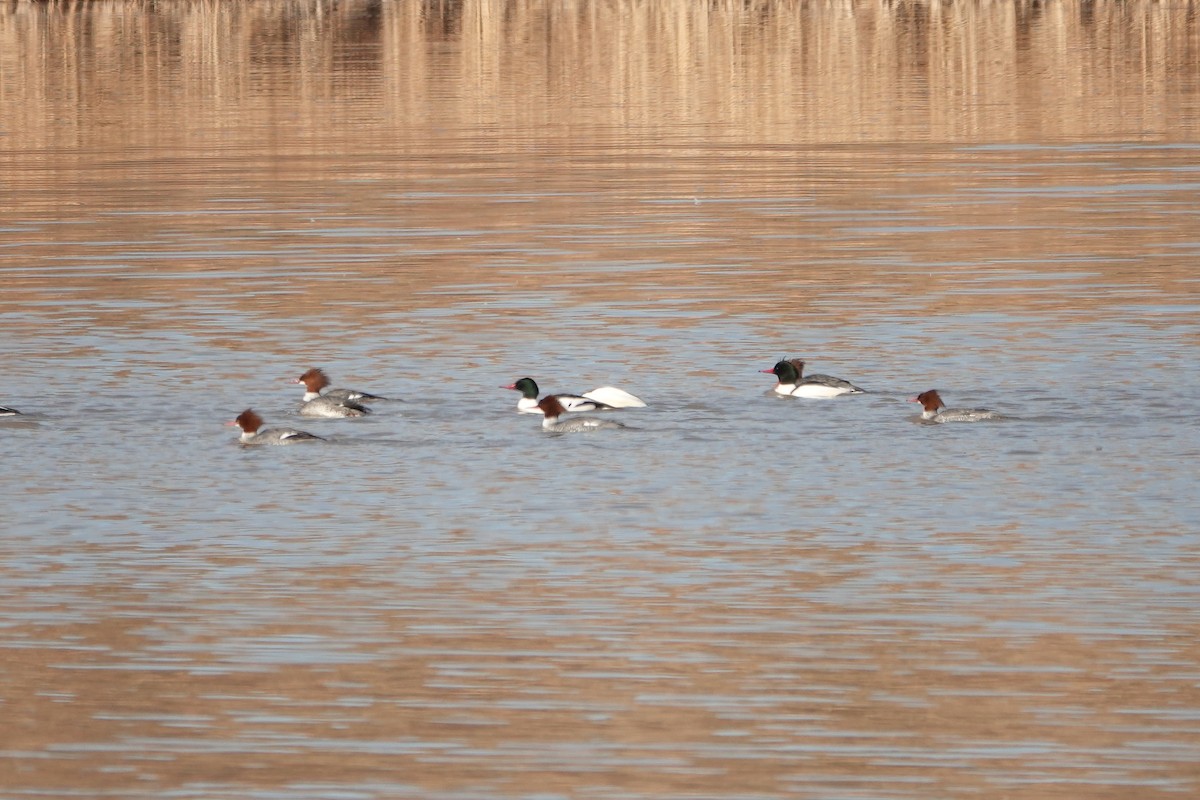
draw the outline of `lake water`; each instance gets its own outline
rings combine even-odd
[[[0,7],[0,399],[26,413],[0,422],[0,795],[6,798],[585,799],[1179,798],[1200,795],[1200,271],[1200,24],[1190,3],[645,2],[145,3],[11,3]],[[621,385],[649,406],[615,413],[628,430],[551,436],[500,387],[528,374],[549,392]],[[320,365],[340,384],[399,398],[363,420],[301,419],[294,376]],[[869,390],[825,402],[774,397],[768,368],[787,355]],[[313,447],[241,448],[226,421],[251,405],[268,419],[330,437]],[[921,425],[907,397],[936,386],[951,406],[990,406],[1013,419],[983,425]]]

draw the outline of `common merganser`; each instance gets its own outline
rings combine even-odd
[[[303,416],[343,418],[348,417],[360,417],[372,412],[365,404],[387,398],[356,390],[338,388],[330,389],[322,394],[322,390],[330,385],[330,380],[320,368],[311,368],[292,382],[305,385],[306,391],[299,412]]]
[[[240,413],[236,419],[226,424],[241,427],[240,443],[248,445],[268,444],[275,445],[284,445],[309,441],[325,441],[322,437],[306,432],[288,428],[282,428],[259,430],[263,423],[262,417],[250,408]]]
[[[563,394],[551,395],[557,398],[564,409],[568,412],[606,410],[647,406],[642,400],[616,387],[604,386],[579,395]],[[539,387],[532,378],[525,377],[509,385],[500,388],[520,391],[522,396],[517,405],[518,411],[525,413],[543,413],[538,401]]]
[[[559,417],[567,411],[557,396],[548,395],[538,403],[538,409],[543,415],[542,428],[547,431],[568,433],[573,432],[587,432],[607,428],[625,428],[623,424],[613,421],[587,417],[570,417],[560,422]]]
[[[15,409],[10,407],[0,406],[0,416],[10,416],[21,415],[21,412]]]
[[[301,416],[339,418],[360,417],[372,413],[371,409],[354,401],[346,400],[337,400],[323,396],[319,396],[302,404],[299,409]]]
[[[923,406],[922,419],[938,423],[955,422],[974,422],[987,420],[1004,419],[1003,415],[993,410],[980,408],[972,409],[946,409],[943,402],[936,390],[928,390],[909,400],[911,402],[920,402]]]
[[[854,394],[865,393],[862,389],[842,379],[822,374],[811,375],[806,378],[802,378],[805,362],[799,358],[781,360],[770,369],[760,370],[764,373],[774,374],[779,381],[773,390],[778,394],[808,398],[830,398],[846,394]]]

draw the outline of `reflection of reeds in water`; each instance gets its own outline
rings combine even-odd
[[[404,3],[302,1],[149,3],[96,1],[87,3],[0,5],[0,93],[6,134],[0,148],[144,143],[227,146],[241,139],[282,149],[304,148],[347,129],[423,142],[455,133],[575,136],[634,129],[653,135],[690,136],[754,142],[973,141],[1195,136],[1200,85],[1200,26],[1191,3],[1126,2],[850,2],[692,2],[688,0],[573,4],[516,0]]]

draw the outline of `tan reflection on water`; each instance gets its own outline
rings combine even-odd
[[[1159,3],[521,3],[214,3],[144,4],[99,2],[79,6],[25,3],[0,7],[1,208],[16,220],[72,223],[38,245],[22,227],[0,233],[10,289],[0,301],[16,309],[58,297],[36,259],[50,252],[84,299],[172,299],[185,290],[204,296],[230,265],[288,285],[292,307],[315,309],[330,299],[363,304],[363,313],[452,303],[454,287],[487,283],[505,291],[542,291],[550,274],[563,279],[565,300],[621,302],[631,288],[620,281],[595,281],[581,265],[612,261],[641,265],[631,279],[648,300],[719,310],[769,311],[781,296],[808,315],[872,313],[898,296],[912,298],[914,313],[1021,308],[1070,311],[1129,301],[1109,286],[1176,296],[1195,293],[1191,267],[1177,248],[1193,240],[1191,218],[1173,212],[1192,203],[1197,191],[1109,191],[1129,183],[1186,180],[1193,156],[1164,150],[1115,163],[1093,153],[980,153],[946,144],[1194,140],[1200,128],[1200,22],[1182,6]],[[119,285],[97,268],[72,273],[70,265],[122,255],[131,241],[154,269],[124,264]],[[1043,281],[1028,279],[1028,267],[1061,272],[1079,291],[1046,296]],[[388,229],[328,244],[327,232],[355,223]],[[998,273],[988,292],[958,292],[965,273]],[[602,237],[562,236],[581,219],[603,230]],[[1084,198],[1043,191],[1064,186],[1097,193]],[[359,280],[324,280],[316,264]],[[779,198],[776,210],[737,200]],[[1154,224],[1125,225],[1140,212]]]
[[[1038,590],[1023,567],[954,567],[953,583],[969,568],[981,589],[973,621],[960,601],[948,619],[933,595],[898,586],[910,599],[884,605],[854,600],[833,613],[819,595],[861,575],[870,546],[825,553],[801,546],[779,550],[724,551],[740,568],[725,581],[692,582],[685,571],[694,550],[588,556],[590,577],[575,583],[534,571],[501,594],[471,588],[475,570],[512,554],[480,548],[463,560],[459,573],[390,601],[391,610],[353,602],[398,588],[364,570],[259,568],[247,595],[205,596],[163,570],[153,594],[104,584],[62,598],[44,622],[7,628],[0,781],[29,789],[169,787],[192,781],[262,787],[375,784],[420,787],[410,796],[487,786],[501,796],[553,791],[571,795],[599,785],[644,796],[783,796],[826,796],[811,790],[856,787],[883,797],[960,796],[1051,798],[1122,797],[1123,783],[1140,783],[1137,797],[1171,796],[1199,775],[1180,743],[1197,743],[1194,716],[1200,693],[1186,672],[1200,662],[1195,626],[1150,630],[1072,629],[1071,615],[1020,597]],[[1061,574],[1058,588],[1089,587],[1094,577],[1087,557]],[[744,589],[744,575],[777,576],[780,563],[797,566],[789,580]],[[996,532],[996,553],[1026,545],[1013,530]],[[163,563],[200,555],[174,547]],[[1175,707],[1184,713],[1173,724],[1156,715]],[[652,584],[620,576],[646,574],[658,571]],[[455,616],[454,608],[475,609],[476,619]]]
[[[329,303],[353,303],[365,316],[461,302],[453,288],[489,284],[499,295],[561,289],[566,302],[674,302],[726,313],[768,311],[783,296],[811,320],[888,310],[915,315],[982,310],[1068,312],[1194,296],[1195,188],[1127,190],[1125,185],[1185,180],[1191,153],[977,152],[962,145],[1195,141],[1200,131],[1200,21],[1189,3],[679,2],[9,3],[0,6],[1,312],[48,314],[69,288],[73,302],[205,300],[294,327],[321,326]],[[43,616],[4,628],[0,664],[0,789],[169,790],[203,796],[206,783],[279,790],[295,784],[396,784],[434,793],[604,795],[597,787],[650,796],[833,796],[835,786],[877,797],[1123,798],[1139,778],[1138,797],[1176,796],[1197,783],[1197,628],[1184,622],[1113,634],[1076,628],[1071,611],[1022,603],[1033,582],[1022,567],[975,567],[981,595],[967,622],[937,618],[952,575],[932,568],[909,603],[837,611],[812,597],[863,567],[867,549],[722,553],[751,577],[794,562],[811,570],[734,602],[739,587],[648,582],[647,598],[622,595],[648,558],[686,579],[687,557],[647,546],[649,552],[593,559],[577,584],[536,576],[502,591],[475,587],[450,570],[424,591],[446,605],[406,603],[369,565],[260,574],[227,596],[206,596],[177,574],[153,593],[116,585],[13,591],[6,602]],[[164,320],[122,307],[97,313],[97,325],[156,327]],[[536,629],[519,618],[559,608],[569,627]],[[590,280],[592,266],[633,263],[627,280]],[[1066,589],[1090,584],[1084,558],[1058,576]],[[264,286],[287,291],[288,309],[256,295]],[[987,271],[989,292],[962,293],[963,283]],[[476,558],[502,564],[510,553],[480,550]],[[32,339],[44,321],[14,322]],[[1053,293],[1039,277],[1062,271]],[[498,614],[472,625],[471,611]]]

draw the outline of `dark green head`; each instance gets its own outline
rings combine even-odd
[[[776,363],[772,369],[764,370],[761,372],[774,374],[781,384],[795,384],[800,378],[800,371],[804,362],[800,361],[801,368],[797,369],[796,359],[791,360],[782,360]]]
[[[502,388],[520,391],[523,397],[536,400],[539,393],[539,388],[533,378],[525,377],[518,380],[514,384]]]

